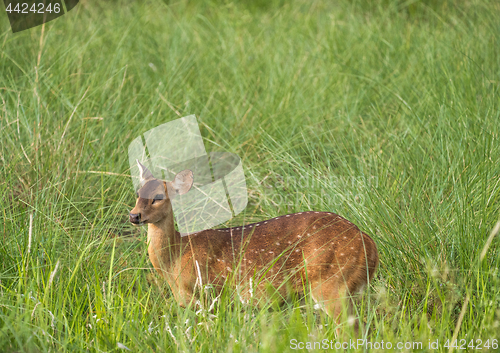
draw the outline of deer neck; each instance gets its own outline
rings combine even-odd
[[[148,223],[148,252],[151,262],[157,271],[161,272],[164,276],[171,270],[169,270],[172,266],[181,256],[182,242],[181,236],[175,229],[173,216],[172,212],[169,212],[167,217],[156,223]]]

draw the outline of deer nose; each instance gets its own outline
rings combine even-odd
[[[139,224],[140,222],[141,215],[140,213],[138,214],[129,213],[129,219],[131,223],[135,224]]]

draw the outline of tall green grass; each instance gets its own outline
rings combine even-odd
[[[453,338],[485,343],[500,338],[500,244],[494,228],[499,218],[500,184],[499,112],[500,65],[500,5],[494,1],[380,1],[166,2],[102,2],[87,0],[61,19],[12,35],[5,14],[0,15],[0,321],[0,352],[122,351],[201,351],[272,352],[292,350],[291,342],[348,341],[352,330],[346,321],[339,324],[345,336],[335,341],[336,323],[314,308],[309,297],[275,308],[271,302],[263,307],[243,304],[229,287],[208,312],[210,301],[191,310],[180,308],[170,295],[168,287],[151,271],[145,244],[145,230],[130,227],[126,217],[135,201],[128,170],[127,144],[142,133],[162,123],[196,113],[207,150],[236,152],[244,162],[250,202],[244,214],[231,222],[238,224],[306,210],[333,211],[351,220],[377,241],[381,263],[367,294],[358,299],[357,312],[363,323],[362,337],[371,342],[423,342],[421,351],[428,351],[428,344],[439,339],[439,351],[449,351],[444,342]]]

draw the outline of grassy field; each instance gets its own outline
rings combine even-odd
[[[313,308],[309,296],[278,308],[243,305],[231,291],[224,292],[210,313],[206,308],[181,309],[151,268],[146,249],[146,229],[132,228],[126,218],[135,201],[128,169],[127,147],[136,136],[160,124],[192,113],[197,115],[207,150],[236,152],[243,160],[249,193],[249,206],[232,224],[262,220],[283,214],[311,210],[337,212],[372,236],[379,248],[380,267],[366,294],[358,299],[357,310],[363,324],[362,337],[376,346],[369,351],[430,351],[429,342],[436,351],[492,350],[500,338],[500,242],[497,236],[500,204],[500,3],[496,1],[418,1],[257,1],[216,2],[108,1],[87,0],[61,19],[13,35],[1,4],[0,29],[0,352],[94,352],[135,351],[269,352],[294,351],[299,342],[329,342],[348,342],[352,329],[345,321],[340,324],[344,336],[335,341],[335,322]],[[345,351],[367,351],[367,346],[349,347]],[[455,338],[460,340],[455,348],[445,344]]]

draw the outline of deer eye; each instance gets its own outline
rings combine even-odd
[[[153,204],[157,201],[164,199],[164,195],[160,194],[157,194],[153,199],[152,204]]]

